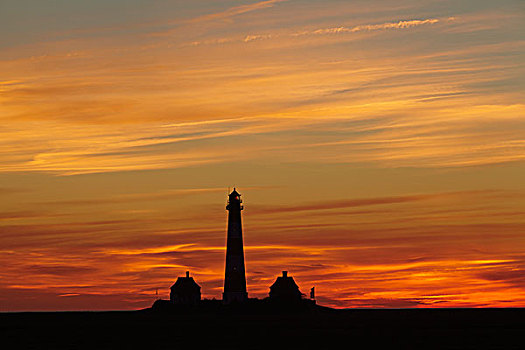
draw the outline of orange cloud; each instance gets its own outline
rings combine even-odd
[[[264,1],[256,2],[255,3],[233,7],[221,12],[205,15],[196,18],[191,21],[193,22],[208,21],[210,20],[223,19],[232,17],[250,12],[272,7],[276,4],[287,1],[289,0],[268,0]]]
[[[331,28],[319,29],[309,32],[303,32],[295,35],[322,34],[332,34],[349,33],[353,33],[363,31],[370,31],[392,29],[404,29],[424,25],[437,23],[441,20],[433,18],[434,19],[414,20],[402,21],[396,22],[368,25],[360,25],[352,27],[339,27]]]
[[[263,34],[252,34],[246,35],[243,39],[229,38],[223,38],[201,41],[195,41],[190,44],[194,46],[203,45],[210,45],[229,44],[242,41],[246,43],[254,41],[264,40],[289,37],[290,38],[296,38],[304,36],[319,35],[353,33],[395,29],[405,29],[425,25],[434,24],[440,22],[440,19],[432,18],[433,19],[399,21],[397,22],[390,22],[379,24],[373,24],[359,25],[351,27],[338,27],[318,29],[306,31],[301,31],[288,34],[283,33]]]
[[[438,198],[442,197],[472,195],[489,193],[493,191],[465,191],[463,192],[457,192],[433,194],[426,194],[406,196],[387,197],[379,198],[370,198],[346,200],[334,200],[322,203],[314,203],[295,206],[278,206],[272,205],[271,208],[267,208],[255,207],[255,214],[263,214],[280,213],[304,211],[336,209],[375,205],[392,204],[414,202]]]

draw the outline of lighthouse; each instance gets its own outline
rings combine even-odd
[[[238,192],[234,188],[233,192],[229,194],[227,207],[228,213],[227,248],[226,254],[225,277],[224,284],[223,301],[226,305],[235,302],[241,303],[247,300],[247,294],[244,259],[243,244],[241,216],[241,210],[243,210],[242,201]]]

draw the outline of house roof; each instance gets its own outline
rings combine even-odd
[[[185,293],[191,293],[200,292],[201,287],[194,281],[193,277],[189,277],[189,272],[187,272],[186,277],[178,277],[176,282],[170,288],[172,292]]]
[[[283,270],[283,275],[278,277],[274,283],[270,288],[270,293],[283,294],[296,294],[301,295],[299,288],[292,277],[287,276],[287,272]]]

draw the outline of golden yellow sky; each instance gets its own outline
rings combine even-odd
[[[157,288],[164,299],[175,279],[189,269],[207,298],[221,298],[225,251],[226,219],[225,203],[228,187],[236,186],[244,198],[245,254],[249,296],[263,298],[281,270],[288,270],[305,293],[314,285],[320,304],[337,307],[436,307],[525,306],[525,37],[525,7],[522,1],[446,0],[361,1],[321,0],[214,1],[116,0],[69,1],[5,0],[0,3],[0,224],[0,310],[132,309],[151,305]]]

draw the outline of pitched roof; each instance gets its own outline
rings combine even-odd
[[[195,293],[200,292],[201,287],[194,281],[193,277],[189,277],[189,272],[187,272],[185,277],[178,277],[177,280],[171,287],[172,292],[183,293]]]
[[[283,271],[283,275],[278,277],[274,283],[270,288],[270,296],[301,296],[302,294],[299,289],[298,285],[297,285],[292,277],[287,277],[287,271]]]

